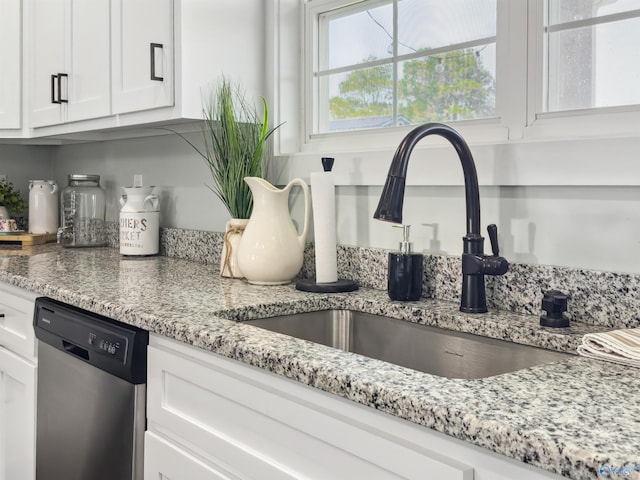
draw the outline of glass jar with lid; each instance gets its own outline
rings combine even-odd
[[[100,185],[100,175],[70,174],[68,178],[68,186],[64,188],[61,194],[61,227],[58,235],[60,244],[65,247],[85,247],[102,246],[106,244],[105,220],[105,191]]]

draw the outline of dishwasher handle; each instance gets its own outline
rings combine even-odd
[[[61,340],[65,351],[78,357],[88,361],[89,359],[89,351],[83,348],[65,340]]]

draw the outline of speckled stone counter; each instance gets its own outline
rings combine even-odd
[[[379,313],[406,320],[564,351],[573,351],[585,332],[603,330],[602,326],[573,323],[570,329],[546,329],[538,326],[537,316],[492,311],[484,316],[459,314],[456,304],[434,299],[404,304],[389,301],[384,291],[367,288],[348,294],[321,295],[296,291],[293,285],[273,287],[249,285],[240,280],[220,279],[216,264],[203,264],[169,257],[123,258],[116,249],[64,249],[54,246],[46,246],[27,255],[0,255],[0,280],[279,374],[542,468],[575,479],[598,478],[601,465],[617,468],[640,465],[640,408],[638,404],[639,370],[572,356],[568,360],[478,380],[467,380],[442,378],[259,329],[236,320],[240,320],[331,308],[346,308],[373,313]],[[640,478],[640,471],[627,476],[619,475],[610,478]]]

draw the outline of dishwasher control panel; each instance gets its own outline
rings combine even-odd
[[[127,341],[126,337],[123,337],[99,330],[94,327],[89,330],[88,337],[88,346],[93,349],[101,353],[113,356],[124,361],[126,356],[126,349]]]
[[[39,342],[39,349],[47,345],[135,384],[146,382],[146,347],[148,343],[148,332],[142,329],[45,297],[38,297],[36,301],[34,317],[34,329]]]

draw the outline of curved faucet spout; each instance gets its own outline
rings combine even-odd
[[[374,214],[374,218],[395,223],[402,223],[402,211],[409,158],[416,144],[424,137],[430,135],[440,135],[452,144],[458,154],[464,174],[466,207],[466,234],[463,238],[461,312],[482,313],[487,312],[484,275],[503,275],[508,269],[508,262],[498,254],[497,231],[495,225],[490,226],[489,233],[493,252],[492,256],[484,255],[483,244],[484,240],[480,233],[480,209],[478,180],[474,161],[467,144],[458,132],[447,125],[438,123],[427,123],[413,129],[401,142],[394,155],[378,206]]]
[[[456,130],[447,125],[439,123],[428,123],[417,127],[407,134],[398,147],[394,155],[378,206],[374,214],[374,218],[395,223],[402,223],[402,211],[407,172],[410,155],[418,142],[426,136],[431,135],[442,136],[452,144],[458,154],[461,162],[464,175],[466,206],[466,224],[467,234],[475,234],[480,235],[480,213],[479,190],[476,169],[472,155],[466,142]]]

